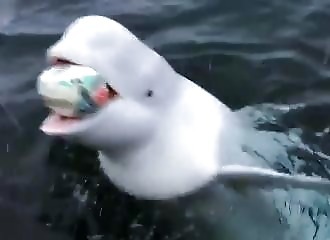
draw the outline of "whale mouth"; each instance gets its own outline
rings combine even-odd
[[[77,117],[64,116],[58,113],[54,110],[51,110],[49,114],[46,118],[41,125],[40,129],[44,132],[49,135],[61,135],[70,133],[75,127],[77,127],[86,120],[93,117],[93,115],[103,109],[106,105],[115,100],[119,97],[119,93],[114,89],[107,83],[105,83],[105,86],[95,93],[94,93],[92,97],[97,103],[98,108],[94,112],[85,114],[81,116]],[[83,66],[83,65],[61,57],[52,56],[48,59],[51,67],[56,67],[68,65],[78,65]],[[52,106],[56,106],[61,107],[66,104],[67,105],[68,103],[62,100],[50,99],[46,99]]]

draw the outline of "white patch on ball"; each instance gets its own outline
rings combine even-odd
[[[46,106],[61,116],[70,117],[77,117],[89,106],[86,102],[86,94],[91,96],[92,92],[105,85],[104,81],[96,71],[91,68],[83,66],[65,64],[67,65],[56,65],[46,70],[39,76],[37,84],[37,89],[39,93],[43,98]],[[82,94],[82,87],[85,91],[85,94]]]

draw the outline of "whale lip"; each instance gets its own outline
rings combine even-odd
[[[69,134],[74,131],[77,127],[86,120],[92,118],[95,113],[98,112],[111,102],[116,100],[120,96],[118,92],[114,89],[106,82],[106,86],[102,92],[100,92],[94,96],[98,103],[99,107],[96,112],[87,114],[83,116],[75,117],[71,117],[63,116],[59,114],[52,110],[44,120],[40,126],[40,130],[49,135],[65,135]],[[52,56],[48,56],[48,61],[51,66],[72,65],[83,65],[76,62],[63,57]]]
[[[67,134],[76,126],[83,120],[78,118],[65,118],[54,112],[51,112],[42,123],[40,127],[41,131],[49,135],[60,135]]]
[[[52,66],[57,65],[67,65],[65,64],[72,65],[82,65],[72,61],[65,58],[53,56],[50,56],[49,59],[49,61]]]

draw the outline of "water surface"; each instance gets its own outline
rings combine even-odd
[[[36,76],[46,65],[44,58],[46,48],[58,39],[65,27],[78,16],[89,14],[102,14],[118,20],[166,58],[176,70],[205,88],[235,110],[244,108],[244,114],[255,121],[257,127],[272,132],[278,132],[287,137],[291,134],[298,138],[295,147],[290,149],[289,160],[297,165],[282,166],[283,171],[303,172],[329,178],[329,128],[330,112],[329,95],[330,89],[329,68],[330,35],[328,27],[330,20],[330,3],[324,0],[254,1],[168,0],[160,2],[149,0],[129,0],[125,1],[103,0],[96,1],[78,0],[20,0],[0,2],[0,98],[1,108],[0,129],[1,133],[0,144],[0,238],[11,240],[26,239],[173,239],[207,239],[207,232],[188,230],[189,223],[179,220],[172,222],[158,214],[159,206],[143,201],[137,201],[117,191],[100,172],[94,151],[45,136],[39,131],[38,126],[47,113],[36,93],[35,84]],[[329,203],[326,195],[304,207],[289,201],[280,206],[288,209],[288,214],[296,215],[294,224],[299,225],[311,239],[325,239],[330,233],[327,229]],[[298,229],[295,236],[299,236]]]

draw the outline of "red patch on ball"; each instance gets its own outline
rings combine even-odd
[[[99,89],[93,94],[93,100],[100,106],[104,105],[109,99],[110,95],[109,97],[109,92],[106,87],[103,87]]]

